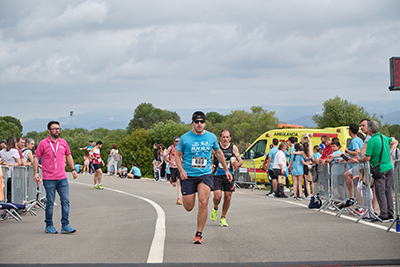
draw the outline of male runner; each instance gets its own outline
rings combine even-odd
[[[93,165],[95,170],[94,179],[94,189],[104,189],[102,186],[101,182],[102,176],[101,163],[103,166],[105,165],[102,159],[101,160],[100,149],[103,145],[102,141],[98,141],[96,144],[96,145],[90,152],[93,158]]]
[[[170,173],[170,183],[174,186],[172,187],[176,187],[176,184],[178,184],[178,196],[176,204],[178,205],[182,205],[181,198],[181,188],[179,178],[180,178],[180,174],[177,166],[175,161],[176,151],[176,146],[180,140],[178,136],[177,136],[175,137],[174,138],[174,143],[168,149],[166,153],[165,160],[169,163]]]
[[[235,185],[233,180],[229,181],[223,168],[221,162],[220,164],[217,159],[215,164],[216,170],[214,177],[214,199],[213,197],[214,208],[210,216],[211,220],[214,221],[216,220],[218,212],[218,207],[222,197],[222,189],[224,192],[224,202],[222,208],[222,212],[220,221],[220,225],[226,227],[229,225],[226,221],[226,215],[231,203],[232,194],[235,190]],[[220,141],[219,145],[224,155],[226,164],[228,168],[230,173],[233,174],[233,166],[235,169],[241,166],[243,162],[240,156],[237,146],[230,143],[231,139],[231,134],[229,130],[223,130],[220,135]]]
[[[211,167],[211,157],[212,149],[214,149],[218,159],[226,173],[228,181],[232,181],[233,178],[227,166],[215,135],[205,130],[205,117],[204,113],[200,111],[196,111],[192,117],[192,125],[193,129],[182,136],[176,147],[177,151],[175,156],[175,160],[181,176],[181,186],[183,205],[187,211],[191,211],[194,207],[197,192],[198,200],[197,231],[194,240],[194,244],[203,244],[202,232],[206,222],[208,214],[207,206],[211,190],[213,190],[213,177]]]

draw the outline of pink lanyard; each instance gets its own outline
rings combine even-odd
[[[54,149],[54,147],[52,145],[51,141],[49,141],[51,147],[54,153],[55,157],[54,156],[55,169],[57,169],[57,165],[56,156],[58,149],[59,145],[59,141],[57,141],[56,149]]]

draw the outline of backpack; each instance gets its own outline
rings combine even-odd
[[[117,161],[121,160],[120,159],[120,156],[117,152],[114,156],[114,160]]]
[[[320,200],[319,195],[318,193],[316,197],[314,196],[311,197],[310,202],[308,206],[311,209],[319,209],[321,207],[322,203],[321,198]]]

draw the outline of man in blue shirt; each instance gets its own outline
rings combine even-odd
[[[272,182],[271,186],[273,187],[273,191],[275,191],[271,194],[268,194],[268,196],[275,197],[279,197],[277,190],[278,183],[277,182],[278,177],[276,176],[275,175],[273,171],[273,167],[275,155],[277,153],[278,149],[279,140],[276,138],[274,138],[272,142],[274,147],[270,149],[269,153],[268,154],[268,159],[267,164],[268,174],[272,181]]]
[[[176,150],[175,161],[180,173],[182,197],[184,207],[187,211],[191,211],[194,207],[197,192],[198,200],[197,231],[194,240],[194,244],[203,244],[202,232],[208,216],[208,205],[210,193],[213,188],[213,178],[211,164],[212,148],[226,173],[228,181],[232,181],[233,178],[226,164],[224,155],[219,147],[217,137],[212,133],[205,130],[205,114],[200,111],[196,111],[192,117],[192,130],[183,135],[176,146]]]
[[[345,149],[345,151],[350,158],[352,158],[359,155],[357,154],[362,151],[361,150],[363,146],[363,141],[357,136],[358,130],[359,132],[359,127],[357,124],[353,123],[349,125],[349,134],[352,139],[348,148]],[[351,167],[351,169],[347,171],[344,173],[344,177],[349,193],[349,198],[346,202],[341,208],[352,206],[354,203],[354,195],[353,176],[357,176],[359,174],[357,173],[353,173],[353,169]],[[359,172],[358,171],[356,167],[355,172]]]

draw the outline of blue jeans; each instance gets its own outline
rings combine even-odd
[[[70,206],[69,197],[69,184],[67,178],[59,180],[43,180],[43,183],[46,190],[46,199],[45,220],[46,226],[53,225],[53,209],[55,198],[56,190],[60,197],[62,211],[62,215],[61,222],[63,227],[69,224],[69,219],[68,221],[69,215]]]

